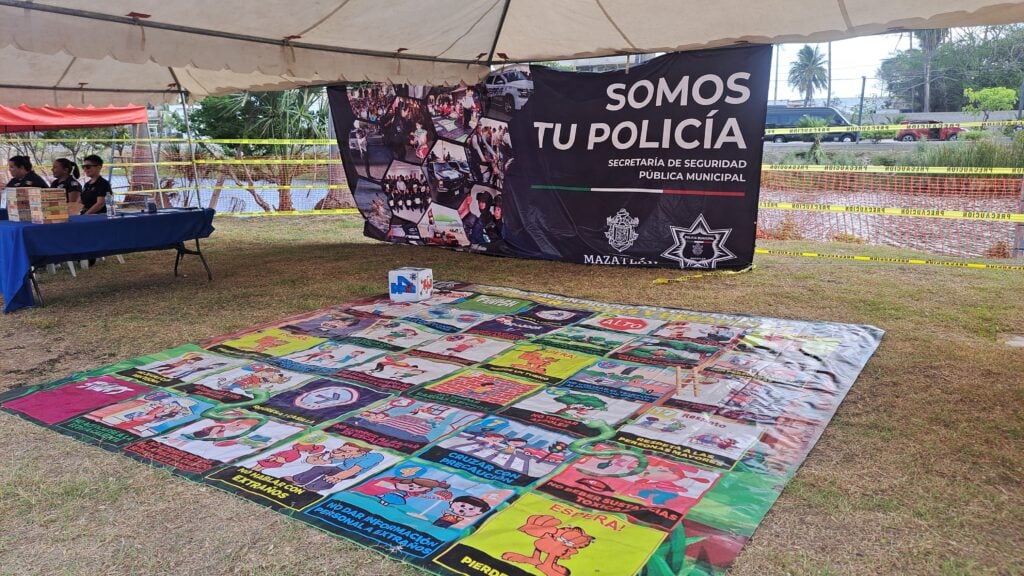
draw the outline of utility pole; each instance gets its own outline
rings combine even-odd
[[[862,125],[862,121],[864,108],[864,103],[866,83],[866,76],[862,76],[862,88],[860,98],[860,103],[858,109],[858,117],[857,122],[858,128]],[[858,130],[856,134],[856,142],[859,143],[861,136],[860,130]]]
[[[831,107],[832,87],[832,44],[831,40],[828,44],[828,75],[827,98],[826,107]]]

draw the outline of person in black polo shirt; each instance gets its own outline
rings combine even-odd
[[[47,188],[49,187],[43,178],[41,177],[32,170],[32,163],[28,156],[18,155],[10,158],[8,162],[9,173],[13,176],[6,186],[11,188],[24,187],[32,187]]]
[[[77,203],[81,201],[81,195],[82,187],[78,180],[80,174],[78,166],[73,162],[66,158],[59,158],[54,161],[52,168],[52,172],[55,177],[51,184],[50,188],[61,188],[65,190],[67,203]]]
[[[82,166],[88,179],[82,188],[81,199],[83,206],[82,214],[98,214],[106,212],[106,198],[112,191],[109,182],[100,175],[103,163],[102,159],[96,155],[89,155],[84,158]]]

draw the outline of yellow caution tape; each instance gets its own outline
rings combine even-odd
[[[1024,265],[1004,265],[957,261],[947,261],[916,259],[861,256],[790,251],[755,248],[755,254],[794,256],[843,260],[921,265],[931,265],[960,268],[1014,271],[1024,271]]]
[[[344,208],[342,209],[310,210],[276,211],[246,212],[218,212],[216,216],[245,217],[282,216],[324,215],[352,215],[360,213],[358,209],[350,208]]]
[[[130,137],[114,138],[26,138],[16,137],[12,138],[0,137],[0,142],[23,143],[39,142],[52,143],[66,142],[111,143],[123,144],[138,143],[173,143],[188,145],[190,140],[180,138],[134,138]],[[207,144],[262,145],[337,145],[337,140],[328,139],[197,139],[191,142],[197,146]]]
[[[765,129],[765,135],[789,134],[844,133],[874,131],[893,131],[927,129],[937,129],[959,127],[976,128],[999,127],[1007,126],[1024,125],[1024,120],[1008,120],[1006,121],[981,121],[933,123],[887,124],[814,127],[801,127]]]
[[[652,281],[653,284],[668,284],[674,282],[684,282],[697,279],[725,275],[736,275],[752,271],[756,266],[751,265],[739,270],[716,270],[708,272],[696,273],[674,278],[658,278]]]
[[[290,185],[286,186],[272,185],[254,185],[250,186],[242,184],[235,185],[209,186],[202,186],[200,190],[268,190],[323,189],[349,189],[348,184],[312,185]],[[152,194],[174,192],[186,192],[195,191],[195,187],[175,187],[173,188],[130,190],[115,190],[114,193],[120,195],[143,194]]]
[[[991,221],[1019,223],[1024,223],[1024,214],[1018,213],[1013,213],[912,208],[881,207],[875,206],[855,206],[813,203],[801,203],[761,201],[758,208],[785,210],[868,214],[894,216],[902,216]]]
[[[765,164],[761,166],[763,171],[791,171],[814,172],[851,172],[901,174],[934,174],[957,175],[1024,175],[1024,167],[945,167],[923,166],[893,166],[871,165],[833,165]]]

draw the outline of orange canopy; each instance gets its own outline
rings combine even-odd
[[[0,132],[44,131],[71,128],[82,128],[117,125],[146,123],[148,120],[146,108],[142,106],[127,106],[117,107],[113,106],[100,108],[90,106],[82,108],[70,107],[58,108],[49,106],[37,107],[22,105],[17,107],[0,106]]]

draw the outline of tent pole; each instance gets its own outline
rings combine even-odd
[[[183,109],[183,113],[189,150],[190,159],[193,172],[196,197],[198,207],[202,208],[202,203],[201,199],[199,181],[200,177],[197,167],[195,156],[195,151],[191,128],[187,103],[187,96],[185,91],[179,91],[180,96]]]

